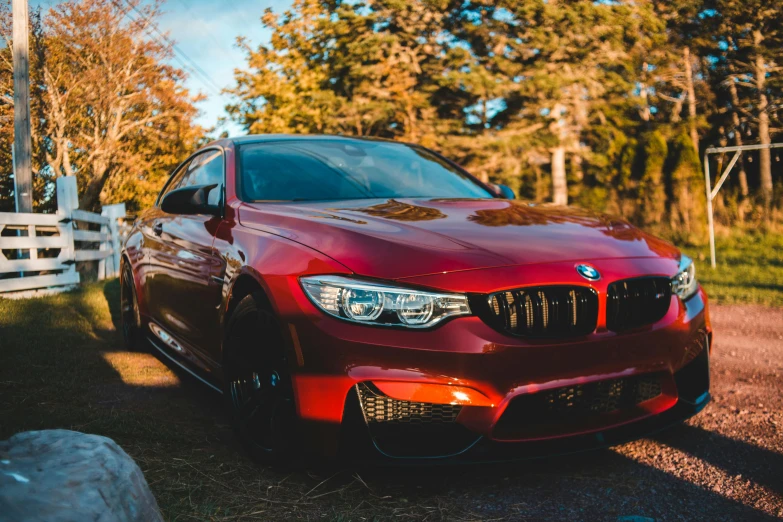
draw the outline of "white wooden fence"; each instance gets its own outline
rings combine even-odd
[[[58,210],[56,214],[10,213],[0,213],[0,297],[16,297],[65,289],[79,283],[80,276],[76,269],[76,263],[82,261],[96,261],[98,265],[98,279],[119,276],[121,239],[119,222],[125,217],[125,204],[105,206],[100,215],[78,209],[78,197],[76,177],[61,177],[56,182]]]

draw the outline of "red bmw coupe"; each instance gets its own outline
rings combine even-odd
[[[272,135],[225,139],[208,145],[185,160],[171,175],[155,205],[139,217],[123,249],[122,284],[123,335],[130,347],[144,341],[225,396],[238,436],[257,459],[280,462],[308,452],[332,457],[339,451],[405,461],[420,459],[490,460],[526,457],[603,446],[634,438],[694,415],[709,402],[709,361],[712,335],[705,293],[696,281],[693,262],[671,245],[617,219],[576,209],[519,202],[507,187],[486,185],[440,155],[419,146],[357,138]]]

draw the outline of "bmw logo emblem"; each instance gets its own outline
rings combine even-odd
[[[576,266],[577,272],[586,279],[590,281],[598,281],[601,276],[597,269],[589,265],[584,264],[580,264]]]

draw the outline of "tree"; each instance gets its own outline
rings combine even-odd
[[[339,1],[298,0],[281,16],[267,9],[261,21],[272,33],[271,41],[253,50],[241,39],[247,54],[249,70],[236,72],[237,86],[229,91],[236,96],[238,102],[227,107],[230,114],[251,132],[346,133],[400,138],[412,141],[434,144],[436,113],[431,97],[438,85],[442,46],[438,42],[442,16],[434,6],[425,1],[407,2],[370,0],[365,4]]]
[[[80,203],[84,209],[96,209],[103,204],[125,201],[131,211],[150,205],[166,173],[193,149],[204,131],[193,122],[197,112],[193,104],[196,100],[183,86],[184,72],[165,63],[171,56],[171,49],[150,37],[157,11],[155,6],[143,7],[135,0],[71,0],[56,5],[41,19],[39,33],[33,32],[33,60],[31,65],[33,112],[37,114],[34,141],[36,186],[63,175],[79,177]],[[40,188],[36,197],[52,205],[52,194]],[[0,79],[10,73],[11,63],[4,61]],[[126,21],[127,10],[133,10],[136,19]]]
[[[715,0],[712,6],[715,12],[715,27],[718,34],[719,56],[724,75],[728,80],[732,99],[730,103],[732,111],[745,116],[755,129],[760,144],[767,145],[772,142],[772,134],[782,129],[772,125],[776,122],[780,125],[780,108],[783,104],[783,7],[778,3],[761,0]],[[759,152],[759,184],[765,212],[768,216],[772,204],[773,186],[770,149],[764,149]]]
[[[668,152],[668,146],[666,140],[660,132],[654,131],[645,135],[643,154],[644,168],[640,184],[640,203],[639,207],[640,221],[646,225],[659,225],[663,219],[666,208],[666,199],[664,167]]]
[[[0,141],[8,146],[0,147],[0,212],[14,212],[14,199],[13,194],[14,188],[12,160],[12,145],[14,137],[13,116],[13,72],[12,43],[10,39],[11,31],[11,13],[8,5],[0,11],[0,21],[5,42],[5,46],[0,51],[0,62],[2,66],[0,70]]]
[[[676,137],[673,146],[674,159],[670,183],[672,195],[669,204],[670,225],[673,232],[678,235],[680,239],[692,242],[704,241],[705,231],[706,200],[703,188],[701,165],[698,155],[689,136],[683,133]]]
[[[655,13],[665,21],[667,38],[662,44],[659,50],[659,61],[657,69],[658,98],[671,104],[670,123],[679,124],[684,111],[687,130],[693,147],[698,153],[700,145],[700,133],[705,124],[708,107],[709,93],[707,83],[708,69],[702,65],[701,55],[710,51],[709,28],[710,11],[706,10],[704,0],[654,0]]]
[[[271,42],[255,50],[242,38],[237,41],[247,54],[248,69],[235,72],[237,86],[229,91],[237,97],[237,103],[227,106],[227,112],[251,133],[314,133],[339,132],[341,126],[335,124],[333,117],[345,103],[326,87],[329,77],[326,47],[331,36],[329,11],[318,0],[296,0],[293,6],[281,16],[268,9],[260,20],[272,33]],[[357,134],[363,135],[361,127],[356,126]]]
[[[517,117],[529,124],[536,121],[545,123],[547,131],[540,139],[547,143],[551,159],[551,169],[554,203],[567,204],[567,155],[572,155],[572,163],[578,163],[591,152],[584,147],[584,134],[590,127],[606,125],[604,110],[608,103],[625,103],[637,80],[638,72],[628,66],[638,46],[644,45],[650,31],[659,31],[648,5],[619,2],[516,0],[496,3],[503,10],[502,14],[490,13],[497,28],[488,34],[493,41],[482,44],[479,50],[492,55],[515,84],[515,92],[509,96],[509,106],[520,108]]]
[[[235,120],[253,132],[312,132],[360,135],[414,141],[439,149],[487,181],[508,183],[523,197],[609,209],[648,226],[676,226],[696,238],[700,209],[682,206],[684,197],[698,195],[699,146],[727,138],[722,126],[736,143],[743,141],[738,130],[764,129],[763,113],[768,116],[767,134],[773,139],[780,121],[781,94],[779,29],[770,28],[782,7],[773,4],[758,8],[765,22],[762,41],[753,43],[751,26],[739,20],[740,0],[619,0],[607,3],[588,0],[298,0],[280,16],[269,10],[261,21],[272,31],[271,43],[255,49],[247,48],[248,68],[236,73],[235,102],[228,108]],[[755,74],[758,56],[762,54],[764,75]],[[765,96],[766,110],[757,110]],[[753,181],[739,183],[753,189]]]
[[[48,25],[51,41],[51,57],[47,62],[45,74],[51,96],[50,129],[54,144],[50,161],[53,172],[69,175],[76,173],[80,177],[81,206],[91,209],[113,200],[115,191],[135,192],[134,186],[144,192],[148,177],[158,178],[192,147],[200,132],[191,122],[196,114],[192,98],[182,86],[185,73],[166,64],[165,60],[171,56],[171,49],[147,37],[157,12],[154,7],[144,7],[131,3],[140,14],[133,22],[123,22],[126,12],[110,0],[72,0],[52,8]],[[71,168],[75,161],[79,170]]]

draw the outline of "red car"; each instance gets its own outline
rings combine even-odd
[[[280,462],[307,451],[323,455],[371,453],[390,459],[505,459],[602,446],[637,437],[695,414],[709,402],[709,355],[712,335],[705,293],[696,281],[693,262],[671,245],[617,219],[576,209],[515,201],[507,187],[486,185],[440,155],[415,145],[355,138],[269,135],[218,140],[193,154],[174,171],[153,207],[138,218],[124,248],[121,283],[124,334],[129,346],[144,340],[226,397],[238,435],[255,457]]]

